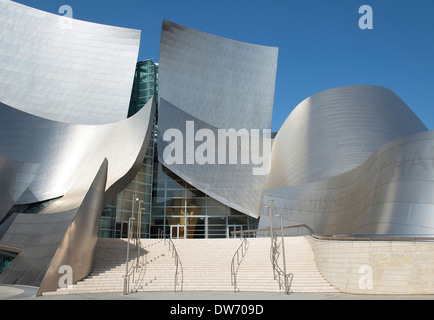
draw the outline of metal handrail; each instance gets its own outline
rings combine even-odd
[[[237,283],[236,279],[238,270],[241,263],[247,251],[249,242],[248,244],[247,238],[243,238],[241,245],[239,247],[235,253],[232,259],[231,264],[231,283],[234,287],[234,292],[237,292]],[[235,257],[237,261],[236,267],[235,264]],[[240,257],[240,250],[241,252],[241,260]]]
[[[230,233],[234,236],[238,234],[242,236],[246,237],[247,234],[253,234],[253,237],[257,237],[257,233],[259,232],[263,232],[267,233],[267,232],[271,233],[274,229],[270,228],[265,228],[263,229],[244,230],[240,231],[233,231]],[[313,229],[309,226],[305,224],[298,224],[300,225],[287,226],[282,228],[283,230],[287,230],[296,228],[300,229],[301,228],[305,228],[309,231],[310,235],[313,235],[314,233]],[[300,231],[299,234],[300,236]]]
[[[127,254],[126,271],[124,276],[124,296],[133,290],[130,289],[131,285],[131,278],[135,288],[137,287],[138,278],[136,282],[135,276],[139,269],[140,269],[144,266],[146,269],[147,260],[146,262],[147,256],[141,254],[143,248],[142,245],[140,236],[141,232],[141,220],[139,217],[137,227],[136,233],[134,236],[134,217],[130,217],[128,225],[128,239],[127,237],[128,245]],[[135,241],[136,255],[134,261],[130,267],[128,265],[129,261],[129,249],[131,240]]]
[[[281,244],[281,243],[277,245],[277,237],[274,237],[276,238],[272,240],[272,245],[270,251],[270,257],[273,268],[273,271],[274,279],[278,281],[279,287],[279,289],[285,288],[284,289],[285,294],[290,294],[290,286],[292,281],[293,275],[292,273],[287,273],[283,270],[281,268],[278,263],[278,259],[280,255],[280,253],[278,249]],[[282,281],[282,277],[283,279],[283,284]]]
[[[175,259],[175,264],[176,268],[175,275],[174,288],[174,292],[177,292],[177,287],[179,283],[179,277],[180,273],[182,277],[181,283],[180,281],[181,287],[180,291],[182,291],[183,287],[183,269],[182,264],[175,246],[171,238],[168,238],[169,242],[169,251],[170,251],[172,247],[172,257],[176,258]]]
[[[284,258],[285,267],[284,270],[279,266],[278,259],[280,255],[279,248],[283,243],[278,244],[277,235],[276,229],[270,228],[265,229],[245,230],[239,231],[235,231],[231,232],[232,236],[240,235],[242,238],[246,239],[248,236],[253,237],[257,237],[259,232],[264,232],[269,235],[271,239],[270,258],[273,270],[274,279],[278,281],[279,285],[279,289],[284,288],[285,295],[290,293],[290,286],[292,281],[293,275],[292,273],[286,273],[286,263]],[[305,224],[282,227],[280,229],[283,237],[284,230],[294,229],[297,228],[298,230],[298,235],[300,235],[300,229],[304,228],[308,230],[310,235],[314,234],[313,229],[309,226]],[[236,290],[236,284],[233,289]]]

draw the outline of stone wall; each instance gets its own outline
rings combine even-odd
[[[313,249],[319,270],[326,279],[341,292],[357,294],[434,294],[434,242],[412,241],[357,241],[319,240],[308,236],[310,243]]]

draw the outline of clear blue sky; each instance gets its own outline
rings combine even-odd
[[[434,0],[400,0],[260,0],[159,0],[155,1],[137,0],[108,1],[102,0],[16,0],[21,3],[49,12],[58,13],[59,7],[66,4],[73,8],[73,18],[94,22],[143,30],[139,60],[155,58],[158,63],[160,37],[162,20],[166,19],[192,28],[241,41],[279,47],[279,59],[272,131],[277,131],[295,106],[306,98],[323,90],[341,86],[364,84],[379,85],[393,90],[417,114],[430,130],[434,130]],[[366,4],[373,8],[374,30],[361,30],[357,24],[361,16],[358,12],[359,7]]]

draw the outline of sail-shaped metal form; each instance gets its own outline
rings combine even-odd
[[[64,12],[58,15],[42,11],[9,0],[0,0],[0,101],[14,108],[45,118],[62,122],[82,124],[101,124],[121,121],[127,114],[140,42],[141,31],[104,25],[82,21],[63,16]]]
[[[434,221],[430,213],[434,208],[434,202],[427,196],[433,190],[434,176],[433,132],[428,132],[426,127],[398,96],[388,89],[374,86],[351,86],[324,91],[305,100],[291,113],[274,140],[270,172],[266,184],[266,194],[272,197],[277,212],[282,215],[287,225],[308,224],[317,234],[434,234]],[[261,217],[261,228],[269,225],[268,213]]]
[[[252,141],[252,129],[258,130],[261,142],[271,143],[271,125],[277,65],[278,49],[276,48],[244,43],[205,33],[167,21],[163,21],[160,48],[158,146],[159,161],[176,174],[198,189],[221,202],[246,214],[255,217],[259,214],[266,172],[256,175],[251,170],[256,166],[249,160],[242,164],[240,160],[243,156],[250,157],[251,145],[247,151],[241,148],[235,149],[238,162],[221,164],[218,160],[219,155],[226,160],[226,154],[221,156],[222,149],[217,146],[222,142],[225,148],[230,144],[225,141],[218,141],[218,131],[233,129],[239,140]],[[183,144],[186,148],[181,163],[166,163],[164,153],[171,147],[164,135],[170,130],[178,130],[185,139]],[[212,143],[215,147],[207,149],[206,157],[212,161],[198,161],[194,154],[188,154],[189,148],[194,149],[201,144],[192,138],[186,127],[187,123],[194,125],[193,134],[201,130],[216,138]],[[270,154],[264,156],[266,170]],[[268,135],[263,133],[268,130]]]

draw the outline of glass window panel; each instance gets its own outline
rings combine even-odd
[[[155,205],[152,209],[152,214],[153,218],[155,216],[164,216],[164,207],[155,207]]]
[[[121,209],[123,211],[129,211],[131,213],[132,208],[133,208],[132,205],[132,201],[129,201],[124,199],[122,202]],[[135,208],[134,208],[135,211],[137,209]]]
[[[206,217],[191,217],[187,218],[187,237],[188,239],[199,238],[205,238],[206,233],[206,229],[205,225],[206,221],[205,222]]]
[[[189,216],[205,215],[206,210],[205,209],[204,207],[198,206],[188,206],[186,209],[186,214]]]
[[[153,174],[152,167],[145,165],[143,167],[143,173],[146,175],[151,175]]]
[[[153,167],[152,166],[153,159],[150,157],[145,157],[143,164],[149,166]],[[153,150],[151,149],[150,149],[151,151]]]
[[[207,215],[210,216],[218,216],[227,215],[227,207],[223,206],[221,207],[207,207]]]
[[[150,213],[151,211],[151,207],[150,203],[143,203],[141,207],[144,212],[146,213]]]
[[[226,221],[227,221],[226,217],[208,217],[208,224],[209,226],[216,225],[226,225]]]
[[[185,206],[185,199],[183,198],[166,198],[166,206],[186,207]]]
[[[208,197],[207,200],[207,205],[210,206],[225,206],[225,205],[218,201],[210,197]]]
[[[184,216],[185,214],[185,208],[183,207],[167,207],[166,210],[166,214],[169,215],[180,215]]]
[[[183,189],[173,189],[169,190],[168,188],[166,195],[167,198],[184,198],[185,196],[185,190]]]
[[[187,199],[187,206],[198,207],[203,207],[204,211],[203,214],[205,214],[206,202],[206,198],[196,198],[192,199]]]
[[[167,188],[182,189],[184,189],[184,183],[182,181],[176,180],[169,178],[168,177],[167,184]]]
[[[153,207],[164,207],[166,203],[166,198],[164,197],[153,197]]]
[[[206,196],[206,194],[196,189],[188,189],[187,192],[187,197],[190,198],[205,198]]]
[[[247,216],[241,217],[235,217],[229,216],[228,220],[228,224],[231,225],[246,225],[247,227],[248,223]]]

